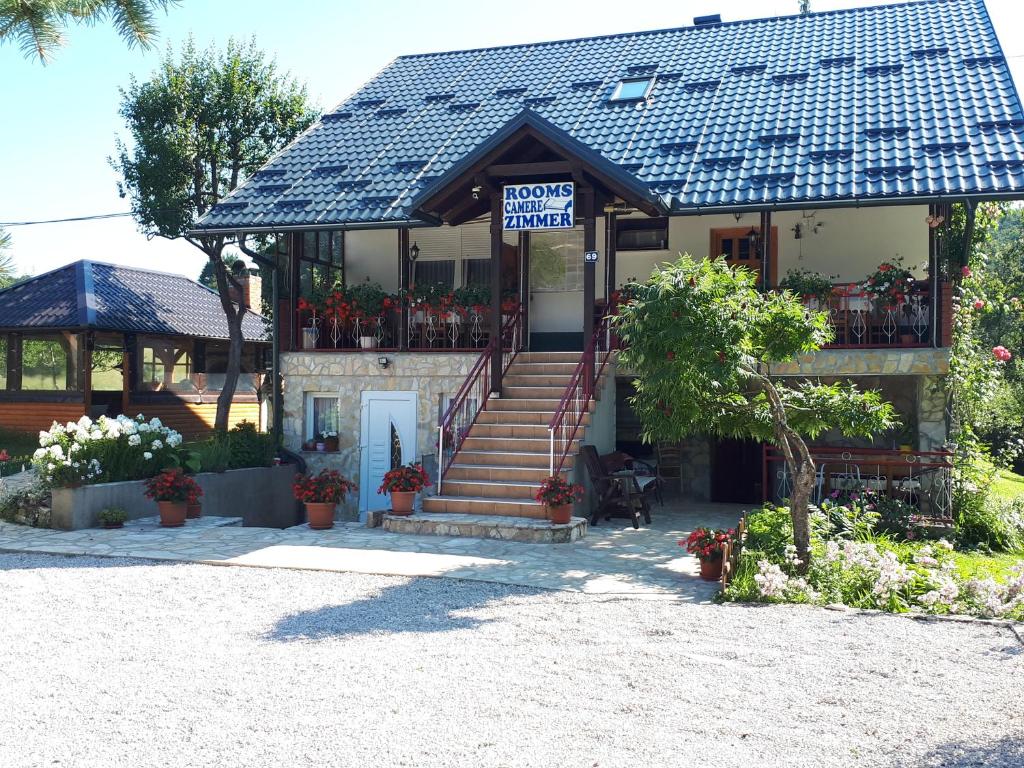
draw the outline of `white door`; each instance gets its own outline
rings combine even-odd
[[[583,227],[568,230],[536,231],[530,235],[530,292],[529,333],[534,334],[578,334],[582,338],[583,320]]]
[[[361,396],[360,475],[359,487],[361,519],[365,519],[367,512],[389,508],[389,496],[376,493],[384,474],[394,467],[411,462],[416,458],[416,417],[417,393],[408,391],[364,391]]]

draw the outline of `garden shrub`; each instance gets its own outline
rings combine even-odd
[[[229,450],[229,467],[233,469],[253,467],[271,466],[276,453],[276,443],[272,434],[259,432],[255,424],[247,421],[242,421],[227,433],[227,442]]]
[[[51,487],[59,487],[143,479],[150,477],[176,462],[181,436],[176,431],[165,426],[157,418],[147,421],[141,414],[134,419],[122,415],[115,418],[101,416],[94,422],[86,416],[63,425],[54,422],[50,430],[40,432],[38,449],[33,456],[33,464],[42,482]]]

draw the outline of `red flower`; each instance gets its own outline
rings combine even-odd
[[[685,547],[688,552],[697,556],[701,559],[717,559],[721,557],[726,544],[735,533],[733,529],[726,530],[698,527],[685,539],[678,540],[679,546]]]
[[[420,463],[415,462],[391,470],[385,474],[377,493],[382,494],[388,492],[418,492],[424,488],[432,485],[431,480]]]
[[[1004,346],[1001,345],[993,347],[992,352],[995,358],[1001,362],[1008,362],[1012,357],[1012,355]]]
[[[314,476],[296,475],[293,485],[293,494],[296,499],[304,503],[339,503],[346,494],[357,490],[356,484],[348,480],[335,470],[325,470]]]
[[[6,462],[10,461],[11,457],[7,450],[3,449],[4,450],[0,450],[0,462]]]
[[[961,271],[962,277],[967,278],[972,277],[973,273],[969,266],[963,266]]]
[[[972,304],[976,310],[980,310],[984,308],[985,303],[982,299],[978,299]]]

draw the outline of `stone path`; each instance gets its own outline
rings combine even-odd
[[[668,503],[665,507],[654,506],[652,527],[635,530],[627,522],[609,521],[589,530],[585,539],[569,544],[535,544],[467,538],[398,534],[347,523],[328,531],[313,531],[304,526],[285,530],[234,526],[216,527],[192,522],[175,530],[141,525],[117,530],[94,529],[65,532],[0,523],[0,551],[144,558],[159,560],[406,576],[433,576],[599,594],[665,596],[699,603],[713,599],[718,585],[698,579],[698,562],[676,544],[696,526],[733,527],[742,511],[734,505]]]

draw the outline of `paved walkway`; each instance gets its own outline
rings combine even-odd
[[[178,530],[136,526],[118,530],[95,529],[65,532],[0,523],[0,551],[148,558],[158,560],[407,576],[434,576],[599,594],[667,596],[698,602],[712,600],[718,585],[699,580],[697,562],[676,543],[697,526],[734,527],[742,509],[733,505],[669,503],[664,507],[654,506],[652,526],[635,530],[626,522],[614,520],[590,529],[584,540],[569,544],[532,544],[468,538],[396,534],[348,523],[325,532],[304,528],[279,529],[190,525]]]

